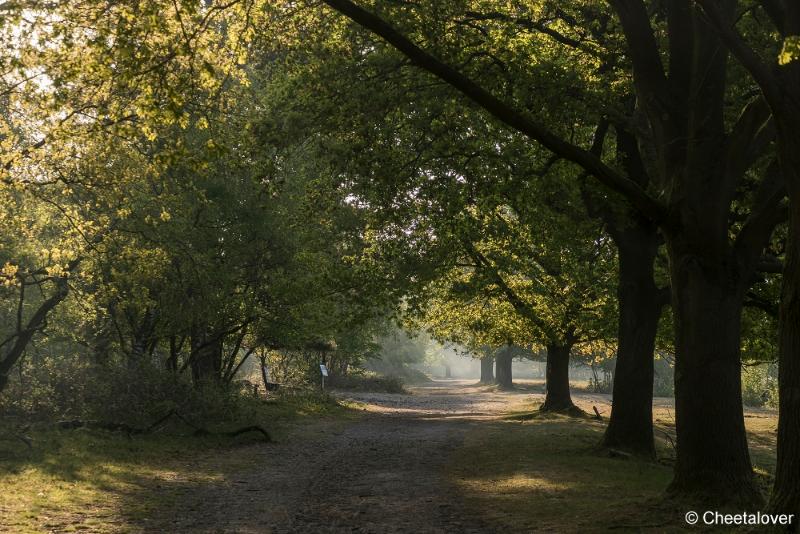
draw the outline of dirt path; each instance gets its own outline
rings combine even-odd
[[[462,442],[467,432],[484,421],[497,418],[532,398],[529,394],[491,392],[465,381],[438,381],[426,387],[413,388],[412,395],[338,393],[340,397],[354,403],[367,413],[356,421],[326,423],[311,429],[299,430],[281,444],[245,446],[236,453],[246,455],[252,468],[214,480],[184,480],[182,491],[172,487],[171,493],[178,496],[171,514],[149,518],[147,531],[200,532],[484,532],[493,530],[470,514],[445,476],[444,470],[449,456]]]
[[[137,532],[344,533],[417,533],[527,531],[533,530],[558,531],[585,531],[585,521],[560,516],[564,498],[584,499],[594,511],[597,492],[581,493],[594,479],[586,477],[587,465],[603,460],[585,451],[587,438],[592,444],[598,435],[585,431],[567,447],[578,463],[559,462],[551,450],[539,452],[547,464],[530,464],[536,452],[500,465],[497,477],[481,475],[482,490],[496,500],[483,500],[482,517],[476,511],[480,506],[466,507],[463,474],[456,466],[456,457],[484,437],[509,427],[504,417],[510,412],[528,410],[543,400],[541,384],[521,381],[514,392],[499,392],[462,380],[439,380],[404,395],[338,392],[336,396],[362,412],[362,416],[345,420],[333,419],[300,425],[277,443],[250,445],[194,457],[173,479],[151,484],[148,491],[156,495],[160,505],[136,517],[129,513],[126,524]],[[644,522],[638,495],[627,495],[607,519],[610,525],[633,513],[632,525]],[[602,414],[610,414],[610,396],[573,391],[573,401],[588,413],[595,405]],[[520,523],[508,516],[526,504],[528,496],[537,498],[542,512]],[[656,420],[671,424],[673,411],[670,399],[655,399]],[[633,480],[649,476],[638,467],[613,480],[623,490]],[[520,432],[546,431],[563,438],[558,422],[552,427],[519,426]],[[574,482],[568,493],[564,488],[561,479],[562,466]],[[239,460],[232,465],[231,454]],[[564,521],[572,527],[563,530]]]

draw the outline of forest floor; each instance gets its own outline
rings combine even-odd
[[[76,432],[77,438],[59,437],[55,453],[40,455],[5,471],[0,456],[0,531],[9,532],[335,532],[513,532],[682,531],[685,509],[663,502],[663,490],[670,479],[674,425],[670,399],[656,399],[659,462],[611,457],[595,448],[606,424],[601,420],[535,415],[534,408],[542,399],[542,383],[523,380],[514,391],[502,392],[463,380],[441,380],[410,389],[412,394],[334,393],[346,408],[283,421],[273,444],[242,440],[230,444],[146,438],[127,440],[100,432]],[[774,412],[747,409],[747,422],[756,470],[766,486],[774,464]],[[594,405],[606,418],[610,410],[609,396],[575,392],[575,402],[591,414]]]

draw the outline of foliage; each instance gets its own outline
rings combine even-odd
[[[428,350],[432,343],[425,333],[420,332],[410,333],[400,329],[388,328],[375,341],[377,350],[365,363],[366,368],[390,377],[395,377],[405,381],[412,382],[424,381],[428,378],[412,366],[424,363],[427,356]]]
[[[786,65],[793,61],[800,59],[800,36],[792,35],[793,36],[788,36],[784,39],[783,46],[778,58],[778,63],[781,65]]]
[[[5,2],[0,13],[0,235],[0,399],[4,412],[44,418],[75,416],[145,421],[176,406],[196,417],[218,419],[247,412],[253,401],[231,384],[246,371],[258,377],[258,360],[268,364],[273,380],[304,390],[317,385],[320,363],[326,363],[337,381],[365,366],[394,376],[409,376],[433,340],[458,343],[475,354],[511,344],[533,354],[548,346],[574,346],[573,357],[610,373],[616,341],[618,259],[608,222],[625,219],[643,197],[653,212],[636,207],[648,224],[659,223],[666,238],[700,215],[722,214],[714,230],[695,234],[719,236],[719,246],[698,246],[703,254],[748,249],[782,260],[786,234],[781,228],[764,248],[753,235],[775,228],[767,214],[781,211],[768,185],[774,148],[768,138],[760,147],[754,132],[747,161],[734,161],[737,150],[721,165],[717,151],[695,146],[691,129],[706,122],[686,119],[672,142],[664,142],[661,122],[696,117],[694,108],[663,114],[633,83],[635,52],[603,1],[573,2],[361,2],[432,56],[452,66],[514,112],[518,123],[536,119],[548,135],[532,135],[461,97],[455,88],[414,67],[388,43],[315,3],[262,0],[147,2],[82,0],[50,3]],[[748,363],[774,360],[779,276],[735,273],[750,308],[743,316],[742,355]],[[752,80],[735,64],[714,93],[716,140],[735,131],[753,102]],[[660,81],[678,83],[680,60],[666,56],[681,48],[660,3],[653,3],[650,23],[671,72]],[[758,27],[758,9],[744,11],[740,27],[756,51],[774,58],[779,42]],[[771,375],[747,368],[743,388],[749,403],[773,387]],[[697,172],[711,186],[692,184],[694,156],[725,172],[723,194],[716,194],[715,173]],[[659,396],[674,392],[671,363],[659,359],[654,388]],[[786,36],[778,57],[784,67],[798,58],[798,36]],[[640,183],[622,146],[628,129],[641,158]],[[662,322],[658,349],[674,354],[672,322]],[[413,339],[387,325],[398,318],[425,335]],[[581,169],[566,151],[548,151],[564,144],[584,156]],[[594,375],[592,388],[608,391],[611,378]],[[668,261],[658,261],[657,282],[665,286]],[[725,266],[756,264],[758,258],[733,262],[723,253]],[[396,387],[394,379],[376,379],[380,387]],[[703,209],[716,199],[727,199],[719,209]],[[672,267],[694,263],[671,257]]]
[[[747,365],[742,367],[742,391],[743,401],[745,405],[753,407],[764,407],[777,408],[778,404],[778,386],[777,365],[773,364],[760,364],[758,365]]]
[[[674,359],[662,354],[655,358],[654,365],[654,388],[653,395],[657,397],[674,397],[675,392],[674,379]]]

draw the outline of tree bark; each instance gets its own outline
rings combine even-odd
[[[259,357],[260,361],[260,367],[262,380],[265,390],[265,395],[268,395],[270,386],[269,383],[269,377],[267,376],[266,357],[263,355]]]
[[[569,367],[571,344],[549,344],[547,348],[546,395],[544,403],[540,407],[540,411],[568,411],[576,409],[571,399],[569,379]]]
[[[780,312],[779,351],[779,418],[777,442],[777,460],[774,485],[769,508],[775,512],[795,514],[795,518],[800,518],[800,264],[800,245],[797,241],[800,237],[800,198],[796,198],[792,206],[790,236],[788,240]]]
[[[754,482],[744,423],[741,388],[740,333],[743,291],[732,261],[721,260],[713,251],[692,252],[681,239],[667,239],[670,250],[673,312],[675,317],[675,378],[677,453],[674,478],[669,488],[671,494],[693,495],[705,500],[733,505],[751,506],[761,502],[762,498]]]
[[[779,123],[780,157],[782,171],[789,191],[790,210],[789,234],[787,239],[779,320],[779,418],[777,442],[777,460],[774,486],[769,505],[772,511],[795,515],[795,531],[800,517],[800,437],[800,141],[797,137],[796,127],[800,122],[800,109],[794,116],[784,113],[786,124]],[[800,70],[800,65],[791,67]],[[800,71],[796,73],[800,82]]]
[[[196,387],[204,383],[217,382],[221,381],[221,373],[223,344],[222,340],[219,336],[215,337],[209,333],[207,327],[201,326],[195,326],[192,330],[192,337],[191,342],[192,352],[190,356],[193,381]]]
[[[444,365],[445,373],[445,378],[450,378],[452,377],[452,373],[450,365],[449,366],[446,362]]]
[[[494,374],[493,370],[494,362],[494,356],[485,356],[480,359],[481,371],[480,380],[480,384],[490,384],[494,383]]]
[[[149,347],[153,341],[156,324],[156,313],[149,307],[144,313],[138,324],[130,324],[133,330],[132,334],[131,349],[128,360],[128,364],[129,368],[134,368],[142,364]]]
[[[640,221],[631,221],[630,225],[623,230],[611,232],[619,250],[619,282],[617,291],[619,306],[618,347],[613,388],[612,407],[609,423],[602,441],[602,446],[626,451],[651,458],[655,457],[652,418],[653,382],[654,378],[653,357],[658,324],[663,304],[662,290],[655,285],[653,264],[659,247],[659,238],[654,226]]]
[[[779,317],[779,417],[775,482],[770,502],[771,511],[795,514],[795,523],[791,528],[796,531],[800,508],[800,376],[800,268],[800,140],[796,131],[800,125],[800,60],[796,59],[778,68],[763,61],[738,32],[732,17],[723,11],[717,2],[698,0],[725,44],[757,83],[770,109],[776,127],[778,160],[789,198],[789,229],[786,246],[785,263]],[[782,37],[800,34],[800,4],[793,0],[761,2]]]
[[[500,348],[495,354],[496,368],[496,375],[495,382],[499,387],[501,389],[512,389],[513,385],[512,368],[513,356],[512,352],[508,346]]]
[[[183,342],[179,344],[177,340],[177,336],[173,335],[169,337],[169,356],[165,363],[165,368],[173,373],[177,373],[178,369],[178,358],[181,346],[182,346]]]

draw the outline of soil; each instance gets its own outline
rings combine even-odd
[[[145,532],[254,533],[474,533],[541,530],[560,531],[542,524],[510,528],[493,506],[482,511],[467,505],[463,487],[459,490],[459,450],[464,451],[465,439],[472,443],[489,428],[503,428],[511,412],[530,413],[544,400],[542,381],[519,380],[511,392],[474,384],[474,380],[446,379],[411,388],[409,394],[334,392],[337,397],[362,413],[357,417],[326,419],[300,424],[273,444],[252,444],[226,450],[186,456],[190,462],[166,480],[163,475],[143,485],[145,493],[159,504],[125,514],[123,531]],[[610,395],[588,393],[573,388],[573,402],[589,415],[596,409],[606,419],[610,411]],[[672,434],[674,426],[672,399],[655,398],[653,403],[660,433]],[[748,410],[748,417],[761,417],[758,410]]]
[[[336,393],[341,399],[355,403],[365,414],[354,421],[330,421],[307,428],[299,428],[281,443],[246,446],[235,452],[248,458],[249,469],[216,479],[172,481],[170,492],[175,500],[168,513],[151,513],[142,528],[150,532],[240,532],[244,533],[337,532],[392,533],[488,532],[495,531],[466,507],[445,472],[449,456],[462,442],[468,432],[483,421],[497,418],[532,401],[530,391],[500,392],[474,386],[472,381],[447,380],[412,389],[411,394]],[[176,484],[185,486],[182,491],[176,491]]]

